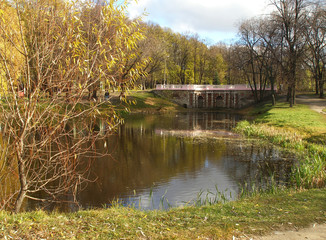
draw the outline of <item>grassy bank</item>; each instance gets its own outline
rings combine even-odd
[[[38,212],[24,213],[15,215],[0,211],[0,239],[127,239],[227,239],[232,239],[232,236],[259,235],[275,230],[284,230],[307,226],[311,223],[321,223],[326,221],[326,191],[318,189],[298,192],[285,191],[272,195],[262,195],[228,203],[209,206],[180,208],[167,211],[152,211],[144,212],[130,208],[116,207],[104,210],[92,210],[66,214]]]
[[[289,108],[288,104],[282,102],[273,107],[269,104],[264,104],[255,108],[250,112],[256,117],[254,122],[244,121],[238,124],[236,130],[250,137],[256,137],[265,139],[284,148],[294,152],[299,155],[301,160],[299,164],[292,169],[292,181],[295,186],[299,188],[325,187],[326,183],[326,120],[325,116],[311,110],[306,105],[297,105],[293,108]]]
[[[123,103],[118,107],[118,111],[124,113],[128,112],[135,113],[158,113],[171,112],[184,111],[185,109],[167,99],[160,97],[149,91],[130,91],[127,96],[127,103]],[[119,102],[118,98],[115,96],[113,96],[112,101],[115,104]]]

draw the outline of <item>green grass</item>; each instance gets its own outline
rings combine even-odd
[[[5,239],[106,239],[213,239],[232,239],[232,236],[251,235],[260,235],[275,230],[293,229],[295,227],[305,227],[312,223],[321,223],[326,221],[326,190],[315,189],[307,191],[293,192],[289,190],[274,194],[261,195],[223,204],[217,204],[210,206],[177,208],[166,211],[141,211],[130,208],[116,206],[110,209],[82,211],[74,213],[63,214],[57,213],[46,213],[41,211],[12,214],[5,212],[0,212],[0,238]]]
[[[291,151],[295,152],[300,160],[299,164],[293,167],[292,172],[292,183],[299,188],[325,187],[326,183],[326,119],[323,115],[311,110],[306,106],[302,105],[297,105],[291,108],[285,103],[280,102],[275,106],[268,104],[261,105],[251,111],[256,117],[254,122],[243,121],[236,126],[236,131],[241,132],[247,136],[261,138],[269,141]]]
[[[271,104],[266,104],[261,108],[264,113],[260,114],[256,119],[256,122],[265,123],[269,125],[280,127],[290,128],[294,128],[298,131],[311,133],[314,132],[326,132],[326,125],[325,118],[317,112],[310,110],[308,106],[302,105],[296,105],[292,108],[289,108],[288,103],[279,103],[275,106],[273,108]]]

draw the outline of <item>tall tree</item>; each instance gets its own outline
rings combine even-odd
[[[325,4],[317,3],[313,5],[312,12],[308,15],[307,20],[308,24],[305,32],[307,40],[309,51],[308,50],[305,57],[307,65],[310,69],[315,80],[316,93],[322,98],[324,95],[324,86],[326,70],[326,8]]]
[[[241,39],[241,43],[244,47],[241,55],[243,63],[242,67],[244,74],[246,77],[247,81],[251,88],[253,92],[254,96],[256,102],[259,102],[261,95],[258,93],[262,92],[264,86],[262,83],[263,75],[262,75],[261,52],[264,51],[260,46],[261,38],[257,32],[259,25],[257,19],[251,19],[246,21],[241,25],[240,29]]]
[[[280,33],[275,23],[272,18],[268,17],[259,20],[259,24],[258,33],[261,38],[261,42],[260,47],[264,50],[262,56],[262,64],[264,69],[264,73],[266,77],[270,84],[272,92],[272,104],[275,105],[275,93],[276,81],[279,74],[279,65],[280,67],[279,61],[281,54],[281,45],[278,40]]]
[[[173,39],[171,43],[172,49],[171,47],[171,52],[170,56],[172,59],[175,65],[175,69],[174,70],[175,76],[181,84],[186,84],[187,78],[187,70],[189,69],[189,65],[191,56],[191,51],[190,44],[188,40],[187,36],[182,35],[180,34],[176,34]]]
[[[200,43],[198,34],[195,35],[190,38],[190,39],[192,47],[193,63],[193,81],[194,83],[199,82],[199,84],[202,80],[202,74],[199,75],[199,81],[197,80],[198,64],[197,65],[198,59],[198,52]]]
[[[211,81],[211,85],[212,84],[218,85],[227,84],[226,80],[226,76],[228,68],[228,65],[223,55],[223,49],[219,46],[211,46],[208,50],[208,60],[206,64],[207,66],[206,74],[208,77],[209,81]]]
[[[282,60],[280,63],[282,67],[282,71],[287,80],[288,88],[288,98],[291,107],[295,104],[295,100],[297,83],[297,76],[298,68],[302,62],[302,57],[304,53],[306,44],[306,39],[304,35],[304,31],[306,24],[307,9],[309,5],[307,0],[271,0],[271,5],[275,7],[276,11],[272,14],[274,19],[278,26],[281,33],[280,40],[282,47]]]

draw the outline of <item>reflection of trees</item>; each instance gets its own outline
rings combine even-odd
[[[234,179],[241,184],[247,184],[250,188],[254,183],[257,188],[266,188],[271,182],[271,178],[272,176],[275,184],[284,184],[289,182],[289,175],[293,162],[293,156],[285,156],[286,155],[270,145],[265,145],[252,142],[247,142],[241,141],[235,149],[232,145],[227,145],[228,147],[226,153],[229,157],[235,160],[227,163],[227,169],[230,175],[234,174]],[[241,170],[239,167],[239,162],[243,163]],[[290,160],[285,160],[285,157],[286,157]]]
[[[142,115],[138,116],[133,116],[131,122],[128,122],[128,126],[138,127],[145,124],[147,128],[154,127],[157,129],[174,130],[194,130],[198,129],[205,130],[218,130],[216,129],[225,130],[230,130],[235,127],[237,122],[241,120],[241,116],[235,114],[229,113],[221,113],[213,112],[209,113],[203,112],[189,112],[185,113],[176,113],[168,115],[159,115],[160,121],[157,121],[157,116],[153,115],[146,116]]]
[[[226,172],[230,178],[240,183],[249,182],[257,178],[258,185],[265,186],[268,181],[270,173],[274,173],[276,182],[281,182],[286,179],[287,173],[291,170],[287,163],[283,161],[281,153],[271,147],[257,146],[251,142],[238,139],[233,140],[180,137],[156,134],[154,130],[158,128],[173,129],[192,129],[199,124],[210,129],[227,129],[231,123],[236,121],[236,117],[224,121],[225,115],[188,113],[175,116],[153,116],[136,118],[121,127],[118,134],[97,142],[96,146],[98,152],[105,151],[106,147],[113,150],[111,158],[104,157],[95,161],[92,167],[94,175],[98,177],[98,182],[90,183],[87,189],[79,194],[79,201],[83,206],[94,205],[101,206],[108,203],[113,199],[119,197],[125,197],[132,194],[134,189],[138,194],[149,189],[156,183],[169,182],[175,177],[184,174],[188,176],[193,176],[204,167],[205,161],[209,161]]]
[[[107,203],[109,199],[126,194],[127,192],[132,193],[133,190],[140,191],[144,189],[152,187],[155,182],[169,181],[170,179],[183,173],[193,174],[203,167],[208,154],[215,159],[221,159],[222,151],[214,151],[214,145],[205,144],[201,144],[190,138],[186,139],[166,136],[161,136],[154,134],[154,129],[149,129],[144,126],[136,128],[126,125],[120,128],[120,134],[107,139],[107,145],[115,149],[111,159],[107,158],[98,159],[94,162],[92,167],[99,180],[95,183],[90,183],[86,191],[80,194],[80,200],[84,206],[88,204],[83,201],[90,202],[98,202]],[[104,141],[97,142],[98,151],[103,151]],[[221,141],[220,147],[224,147]]]

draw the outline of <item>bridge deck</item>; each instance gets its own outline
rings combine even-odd
[[[249,85],[242,84],[234,85],[173,85],[169,84],[167,85],[160,84],[156,85],[156,90],[175,90],[194,91],[231,91],[229,90],[238,91],[251,91],[251,89]],[[266,86],[265,90],[270,90],[271,88]],[[259,89],[259,86],[257,86],[257,89]]]

